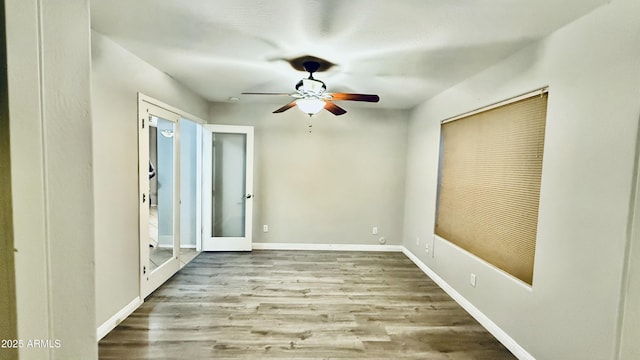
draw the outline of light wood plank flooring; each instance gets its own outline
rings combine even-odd
[[[150,261],[149,263],[150,267],[150,271],[152,271],[161,265],[168,260],[173,256],[173,249],[161,248],[149,248]],[[180,267],[183,267],[196,257],[200,253],[194,248],[185,248],[180,248],[180,252],[179,256],[180,262]]]
[[[99,343],[100,359],[415,359],[516,359],[508,351],[407,258],[400,253],[290,251],[264,251],[248,253],[202,253],[148,298],[142,306]]]

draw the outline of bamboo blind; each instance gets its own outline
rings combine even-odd
[[[439,189],[435,234],[451,242],[531,285],[533,280],[533,269],[537,232],[538,212],[548,93],[542,93],[527,98],[443,124],[441,130],[441,158],[439,178]]]

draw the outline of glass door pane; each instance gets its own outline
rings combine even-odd
[[[175,189],[174,178],[174,142],[175,122],[152,116],[149,129],[149,182],[150,186],[149,193],[149,238],[149,269],[151,273],[163,264],[175,257],[174,250],[175,245],[174,226],[174,193]]]
[[[245,212],[246,190],[245,186],[246,172],[246,134],[222,133],[214,133],[212,137],[212,226],[212,233],[214,237],[245,237]]]

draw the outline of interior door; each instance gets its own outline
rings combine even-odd
[[[252,251],[253,167],[253,126],[204,125],[203,134],[203,188],[202,223],[203,227],[202,244],[202,251]]]
[[[180,236],[180,162],[179,115],[155,105],[141,100],[139,104],[139,153],[140,205],[140,258],[141,294],[143,298],[147,296],[179,270],[180,266],[179,256]]]

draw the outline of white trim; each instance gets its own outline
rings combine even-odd
[[[534,360],[536,359],[523,348],[503,330],[470,302],[459,293],[443,279],[439,276],[425,264],[409,250],[403,246],[402,252],[411,260],[429,277],[450,296],[473,317],[488,331],[520,360]]]
[[[477,109],[466,112],[465,113],[448,118],[441,121],[441,124],[449,123],[450,122],[465,118],[478,113],[483,112],[502,106],[532,97],[537,95],[541,95],[548,92],[548,87],[543,87],[538,89],[503,100]]]
[[[206,237],[202,239],[202,248],[205,251],[251,251],[252,248],[251,243],[247,237]]]
[[[292,243],[253,243],[253,250],[305,250],[328,251],[360,251],[383,252],[403,252],[403,246],[399,245],[377,245],[355,244],[314,244]]]
[[[196,247],[197,251],[202,251],[202,203],[203,205],[202,196],[202,188],[203,184],[202,180],[203,164],[203,159],[202,155],[203,149],[203,128],[202,124],[198,124],[196,131],[196,160],[197,164],[196,169],[196,240]]]
[[[206,121],[190,113],[181,110],[156,99],[139,92],[138,91],[138,96],[139,100],[158,107],[163,108],[163,109],[176,114],[185,119],[201,124],[206,124]]]
[[[96,332],[98,341],[100,340],[110,332],[118,325],[129,316],[143,303],[139,296],[135,298],[128,304],[114,315],[97,328]]]

